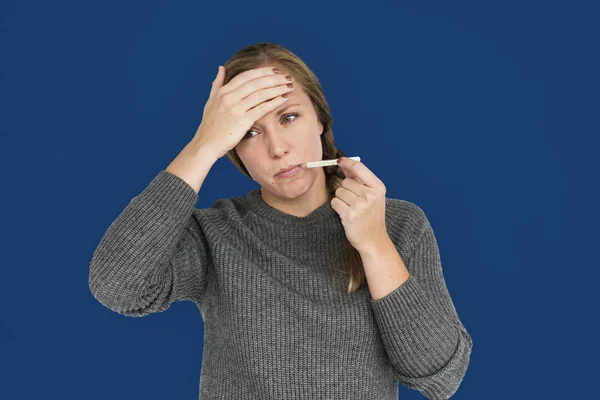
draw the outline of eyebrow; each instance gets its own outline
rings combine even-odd
[[[288,109],[295,106],[301,106],[300,102],[295,104],[291,104],[287,105],[283,108],[275,112],[276,116],[278,116],[284,112]],[[260,124],[255,121],[255,123],[253,124],[260,126]]]
[[[281,109],[276,112],[276,115],[280,115],[281,114],[288,109],[295,106],[299,106],[302,105],[298,103],[296,104],[285,105],[287,106]]]

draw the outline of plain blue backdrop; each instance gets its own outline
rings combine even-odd
[[[460,317],[475,342],[469,367],[455,399],[537,399],[596,398],[600,358],[598,319],[600,280],[598,256],[598,141],[600,113],[600,12],[593,2],[562,1],[370,2],[366,4],[333,2],[69,1],[3,1],[0,6],[0,114],[2,178],[2,265],[0,271],[0,399],[198,399],[204,323],[194,303],[177,302],[166,312],[135,319],[113,313],[94,299],[87,285],[91,256],[110,223],[190,141],[198,127],[217,67],[243,46],[262,41],[279,43],[299,55],[318,76],[332,110],[336,143],[347,156],[358,156],[387,185],[387,196],[412,201],[424,209],[436,234],[447,285]],[[244,194],[259,186],[236,170],[225,157],[217,161],[201,189],[197,208],[207,208],[220,198]],[[420,393],[400,385],[400,399],[424,399]]]

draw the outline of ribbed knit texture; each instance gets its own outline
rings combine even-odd
[[[167,310],[174,301],[187,300],[197,303],[204,322],[204,344],[199,392],[202,400],[289,399],[398,399],[398,382],[419,391],[429,399],[447,399],[456,392],[466,372],[470,359],[472,339],[459,319],[444,280],[437,243],[431,226],[423,211],[410,201],[386,198],[386,225],[388,233],[411,275],[405,283],[383,298],[372,300],[367,284],[351,295],[346,294],[346,277],[340,274],[332,276],[332,256],[344,248],[344,228],[338,215],[328,201],[306,217],[296,217],[273,208],[263,201],[259,187],[243,196],[217,200],[210,208],[195,209],[198,196],[186,182],[163,169],[128,205],[105,232],[90,262],[89,286],[94,297],[109,309],[127,316],[138,317]]]

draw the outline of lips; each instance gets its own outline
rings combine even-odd
[[[275,174],[277,175],[282,174],[280,173],[286,172],[294,168],[300,164],[295,164],[297,165],[291,165],[285,168],[283,168],[277,173]]]

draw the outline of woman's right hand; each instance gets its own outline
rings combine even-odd
[[[193,139],[214,153],[216,157],[220,158],[237,145],[256,121],[285,102],[287,98],[280,96],[294,89],[287,86],[290,82],[283,74],[275,73],[272,67],[266,67],[249,70],[239,74],[224,86],[225,68],[219,65],[218,74],[213,82],[208,101],[204,108],[202,121]]]

